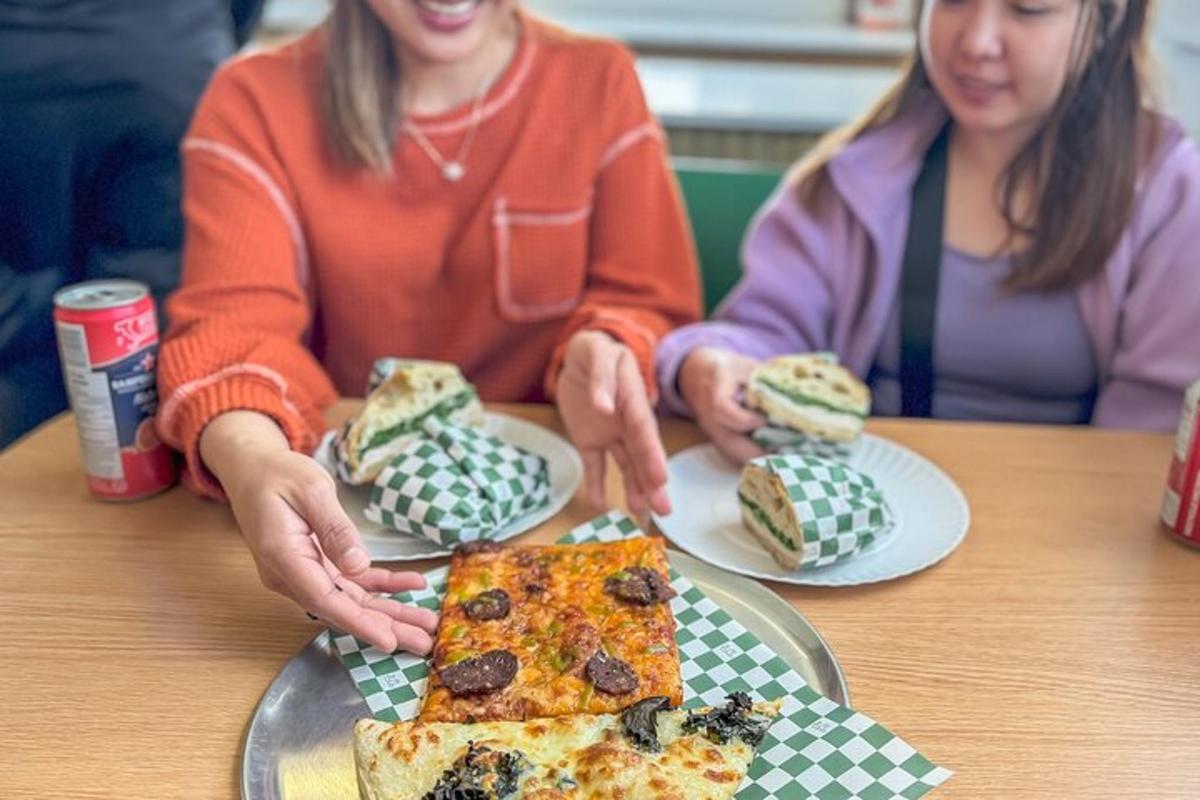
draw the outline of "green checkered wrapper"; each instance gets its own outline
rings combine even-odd
[[[804,433],[780,426],[766,425],[753,431],[749,437],[768,454],[787,455],[810,455],[845,462],[851,457],[855,443],[845,442],[830,442],[808,436]]]
[[[891,800],[920,798],[950,777],[951,771],[936,766],[900,738],[866,716],[819,695],[776,654],[673,568],[669,577],[677,595],[670,602],[676,620],[685,706],[721,705],[729,693],[742,690],[756,700],[784,699],[783,713],[767,733],[736,800]],[[419,712],[428,672],[426,660],[405,654],[385,654],[348,635],[332,632],[334,646],[377,720],[412,719]],[[573,530],[559,542],[613,541],[644,534],[621,512],[611,512]],[[395,595],[399,601],[438,610],[446,587],[447,567],[426,573],[429,589]]]
[[[895,522],[894,515],[881,491],[870,477],[834,460],[808,455],[772,455],[754,459],[749,463],[765,468],[783,483],[802,530],[801,568],[822,567],[849,558],[892,531]]]
[[[457,426],[434,416],[421,423],[425,436],[414,440],[384,468],[374,483],[364,515],[372,521],[408,534],[426,537],[446,547],[488,537],[514,519],[544,506],[549,500],[550,482],[546,460],[468,426]]]

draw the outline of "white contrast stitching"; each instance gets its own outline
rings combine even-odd
[[[288,382],[281,374],[274,370],[264,366],[246,362],[225,367],[210,375],[187,382],[174,389],[160,407],[158,414],[159,420],[158,424],[161,430],[169,432],[174,415],[178,412],[181,403],[193,394],[224,379],[237,375],[253,375],[266,380],[279,389],[282,403],[289,412],[298,417],[301,415],[297,407],[287,399]]]
[[[516,97],[528,76],[537,46],[536,40],[531,39],[521,61],[517,66],[517,71],[508,87],[498,96],[484,105],[477,116],[471,112],[457,119],[441,123],[417,125],[409,123],[427,136],[447,135],[461,131],[473,123],[478,124],[494,116]]]
[[[266,170],[243,153],[223,143],[207,139],[197,138],[189,138],[184,140],[181,147],[185,151],[190,150],[208,152],[229,162],[255,180],[267,193],[283,217],[296,254],[296,273],[301,291],[307,294],[309,277],[309,263],[307,249],[299,219],[282,190]]]
[[[622,135],[611,145],[606,150],[599,161],[598,172],[602,172],[625,152],[644,139],[650,138],[662,141],[663,135],[658,125],[651,121],[642,124],[628,131]]]
[[[527,322],[540,321],[564,314],[578,306],[580,300],[578,296],[556,301],[534,304],[521,304],[512,297],[511,255],[511,225],[565,225],[575,223],[587,218],[592,209],[590,201],[584,208],[558,214],[523,213],[510,214],[507,207],[507,199],[503,196],[497,196],[493,216],[496,265],[495,286],[498,304],[502,313],[514,321]]]
[[[531,226],[544,225],[566,225],[573,224],[587,218],[592,213],[592,206],[590,202],[586,205],[573,211],[558,213],[534,213],[530,212],[506,213],[504,218],[507,224]]]

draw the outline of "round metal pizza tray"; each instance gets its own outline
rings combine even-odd
[[[369,714],[366,703],[333,650],[328,632],[318,635],[285,666],[266,691],[249,724],[242,753],[241,790],[243,800],[357,800],[351,733],[354,721]],[[774,650],[816,690],[840,704],[849,706],[848,690],[842,670],[830,648],[807,620],[786,601],[755,581],[724,572],[683,553],[670,550],[670,563],[734,618]]]

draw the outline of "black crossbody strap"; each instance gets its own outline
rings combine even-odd
[[[903,262],[900,303],[901,323],[900,377],[902,415],[914,417],[931,417],[934,386],[933,359],[933,340],[936,320],[940,269],[944,244],[944,206],[948,156],[949,124],[937,137],[925,155],[923,166],[912,191],[910,216]]]

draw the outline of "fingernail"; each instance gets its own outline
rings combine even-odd
[[[346,571],[353,573],[360,572],[369,568],[371,562],[369,557],[365,551],[359,547],[354,547],[344,553],[343,560],[343,566]]]

